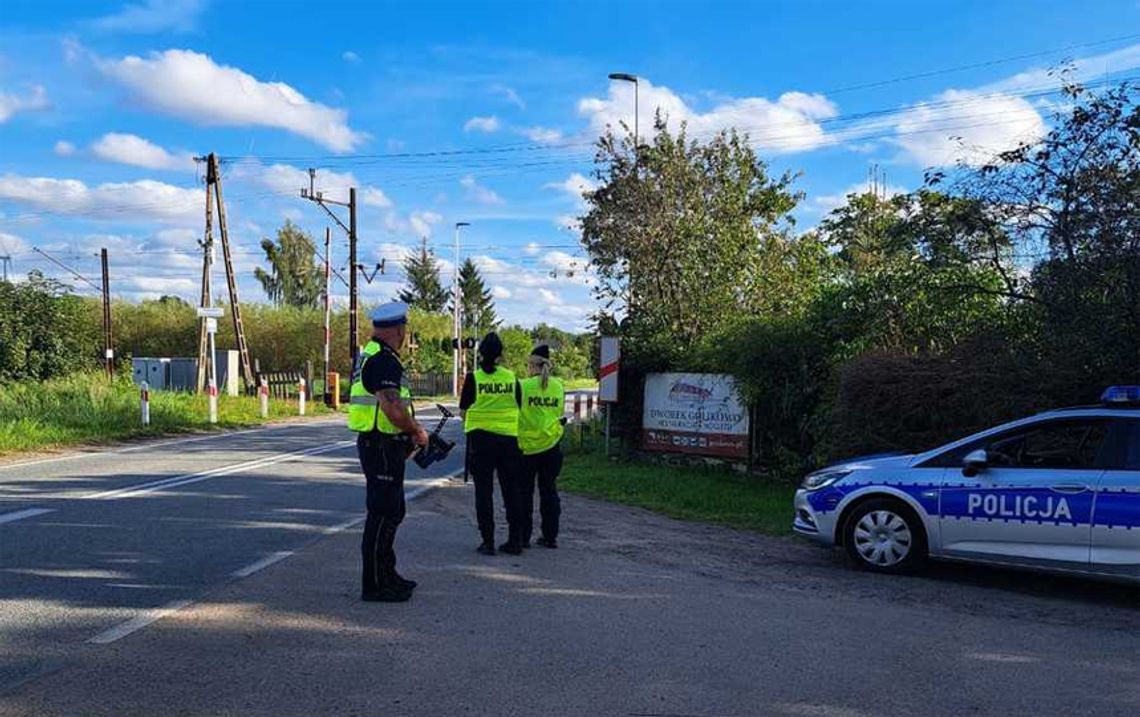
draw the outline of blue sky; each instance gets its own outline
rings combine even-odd
[[[353,183],[361,194],[361,254],[366,263],[386,259],[387,274],[363,288],[364,301],[388,300],[401,283],[400,257],[424,235],[450,271],[454,222],[464,220],[463,253],[479,262],[505,320],[584,328],[593,305],[573,222],[591,172],[591,142],[607,124],[632,117],[632,86],[606,79],[615,70],[639,75],[642,128],[658,106],[700,138],[730,125],[745,129],[774,171],[800,171],[796,186],[808,195],[796,213],[799,228],[810,227],[848,192],[865,187],[869,166],[879,166],[889,192],[918,187],[924,168],[963,159],[974,161],[1046,130],[1057,82],[1045,71],[1064,59],[1074,60],[1080,76],[1092,81],[1140,76],[1140,4],[1130,2],[1065,2],[509,3],[305,3],[192,0],[77,3],[7,0],[0,29],[0,253],[12,254],[14,272],[63,273],[30,248],[39,247],[95,280],[100,246],[110,250],[114,294],[133,300],[171,293],[193,298],[197,291],[204,192],[192,154],[213,151],[223,156],[227,206],[244,301],[264,298],[252,278],[260,240],[289,217],[320,238],[327,223],[318,208],[296,196],[309,166],[318,167],[318,183],[333,197]],[[335,233],[334,263],[345,264],[345,241]]]

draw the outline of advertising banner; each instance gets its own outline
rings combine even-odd
[[[748,458],[749,413],[731,376],[722,374],[660,373],[646,376],[644,397],[642,443],[644,449],[723,457]]]

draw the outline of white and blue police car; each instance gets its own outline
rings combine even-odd
[[[794,531],[824,544],[844,547],[855,565],[872,571],[893,573],[914,571],[929,557],[1091,575],[1140,583],[1140,386],[1114,386],[1105,391],[1099,405],[1054,410],[1008,423],[917,455],[878,455],[833,465],[806,476],[795,497]]]

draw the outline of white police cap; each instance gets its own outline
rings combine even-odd
[[[371,312],[370,317],[374,327],[381,328],[401,325],[407,323],[408,304],[401,302],[389,302],[391,303],[382,304],[377,307]]]

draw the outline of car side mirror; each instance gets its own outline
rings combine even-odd
[[[986,450],[982,449],[977,449],[966,455],[963,461],[963,465],[962,472],[964,476],[972,477],[986,470],[988,466],[988,456]]]

